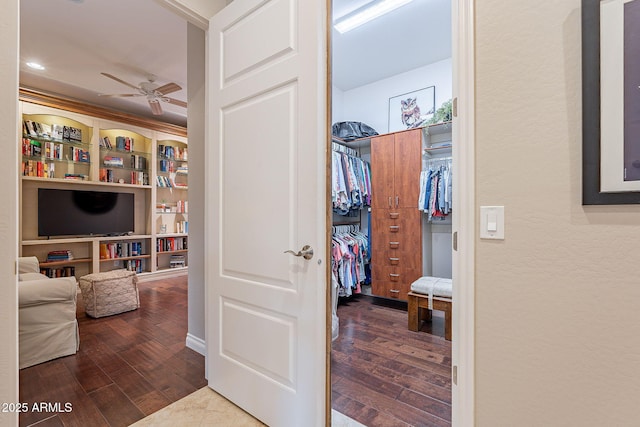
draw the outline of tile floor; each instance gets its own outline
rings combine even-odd
[[[185,425],[194,426],[209,426],[214,425],[218,427],[243,427],[263,426],[265,425],[209,388],[205,387],[135,423],[131,427],[173,427]],[[332,411],[332,427],[363,427],[363,425],[336,411]]]

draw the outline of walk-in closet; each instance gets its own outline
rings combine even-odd
[[[331,243],[332,318],[331,389],[332,408],[365,425],[410,425],[449,426],[451,421],[452,216],[457,214],[451,191],[455,183],[455,167],[452,161],[452,69],[451,0],[333,0],[332,64]]]

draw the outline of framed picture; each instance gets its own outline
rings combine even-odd
[[[582,0],[582,44],[583,118],[583,205],[622,204],[640,203],[640,37],[640,0]]]
[[[420,127],[435,114],[435,87],[432,86],[421,89],[389,98],[388,123],[388,132],[392,132]]]

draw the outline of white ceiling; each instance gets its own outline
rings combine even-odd
[[[186,126],[186,109],[162,102],[165,115],[153,116],[144,97],[120,98],[101,97],[97,94],[133,93],[132,89],[100,74],[106,72],[134,85],[144,81],[149,74],[154,74],[158,85],[176,82],[183,89],[168,95],[183,101],[187,101],[187,23],[167,10],[153,0],[21,0],[21,44],[20,85],[59,94],[90,103]],[[451,56],[451,0],[415,0],[415,1],[346,34],[333,31],[333,84],[343,91],[447,58]],[[371,0],[333,0],[334,16],[339,17],[369,2]],[[46,67],[46,71],[33,71],[24,64],[30,61],[37,61]]]
[[[131,93],[136,91],[100,74],[106,72],[135,85],[145,80],[150,73],[157,76],[156,83],[160,85],[173,81],[181,86],[182,90],[169,94],[173,98],[187,102],[187,22],[150,0],[21,0],[21,48],[20,81],[21,85],[53,92],[99,105],[103,105],[124,111],[186,126],[186,108],[165,103],[161,103],[165,114],[158,116],[152,116],[145,97],[127,98],[113,98],[99,97],[98,93],[107,94]],[[47,70],[41,72],[33,71],[24,64],[29,61],[36,61],[45,66]]]
[[[332,35],[333,59],[332,84],[344,91],[451,57],[452,32],[451,25],[451,0],[414,0],[414,1],[347,33],[341,34],[334,29]],[[372,0],[333,0],[333,14],[336,19]]]

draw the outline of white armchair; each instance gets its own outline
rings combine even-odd
[[[79,347],[79,337],[76,310],[77,284],[74,277],[49,278],[39,272],[39,263],[37,257],[20,257],[19,262],[19,369],[31,366],[60,357],[75,354]]]

